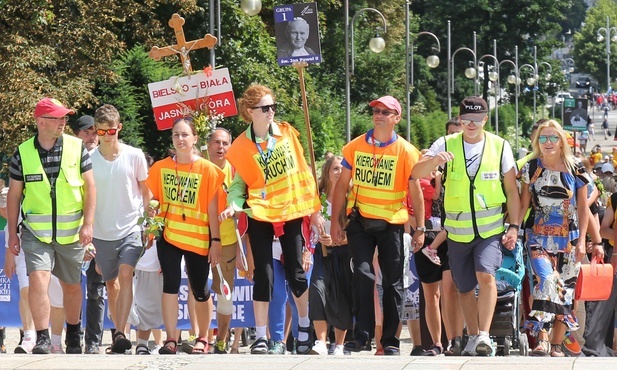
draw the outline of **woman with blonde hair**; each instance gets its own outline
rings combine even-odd
[[[527,248],[534,276],[533,304],[525,326],[538,336],[538,345],[532,352],[531,356],[543,356],[564,357],[562,343],[566,329],[575,330],[579,328],[572,309],[576,281],[582,260],[586,251],[585,243],[589,214],[587,203],[587,178],[580,173],[580,167],[568,144],[566,134],[561,125],[552,119],[540,124],[532,142],[533,154],[531,160],[523,167],[521,180],[522,216],[531,204],[535,212],[533,227],[527,230]],[[593,255],[603,255],[602,243],[594,243]],[[552,331],[549,341],[549,331],[552,327]]]

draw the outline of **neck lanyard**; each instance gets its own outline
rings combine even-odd
[[[177,161],[175,155],[174,157],[175,169],[175,173],[178,184],[177,185],[177,194],[179,198],[181,205],[182,209],[182,218],[185,222],[186,218],[184,210],[184,196],[186,192],[189,182],[192,171],[194,161],[193,157],[190,164],[189,172],[186,178],[184,187],[181,194],[180,193],[180,178],[178,174]]]
[[[371,138],[373,146],[373,163],[374,161],[373,168],[373,172],[374,174],[377,167],[381,161],[385,153],[382,153],[378,160],[376,157],[376,148],[377,146],[375,137],[374,139],[374,134],[370,136],[372,137]]]
[[[264,163],[264,187],[261,193],[262,199],[265,199],[266,193],[265,188],[268,178],[269,172],[268,163],[276,144],[276,139],[272,135],[272,130],[271,125],[268,130],[269,134],[266,148],[267,152],[264,152],[260,145],[256,142],[256,136],[254,131],[253,124],[251,124],[251,128],[252,140],[256,147]]]

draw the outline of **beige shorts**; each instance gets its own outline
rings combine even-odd
[[[223,246],[221,260],[220,264],[224,279],[226,280],[229,285],[231,291],[233,292],[234,286],[236,258],[236,251],[238,246],[237,242],[230,245]],[[218,273],[218,269],[214,266],[211,267],[212,273],[212,289],[216,294],[221,294],[220,289],[220,277]]]

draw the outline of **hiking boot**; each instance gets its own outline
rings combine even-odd
[[[285,342],[281,341],[273,341],[270,345],[267,354],[284,355],[286,354],[286,347]]]
[[[33,347],[32,352],[34,354],[50,354],[51,352],[51,339],[45,336],[38,336],[36,341],[36,345]]]
[[[67,332],[65,340],[66,349],[66,353],[69,354],[82,354],[81,339],[79,332],[72,333]]]

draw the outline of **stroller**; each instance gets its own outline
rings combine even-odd
[[[514,355],[527,356],[529,351],[529,342],[526,334],[519,331],[521,319],[519,305],[521,297],[522,283],[525,273],[525,266],[523,260],[523,243],[520,236],[515,247],[512,251],[502,248],[503,254],[503,259],[502,266],[496,271],[497,297],[497,301],[490,329],[490,334],[497,346],[497,354],[505,356]]]

